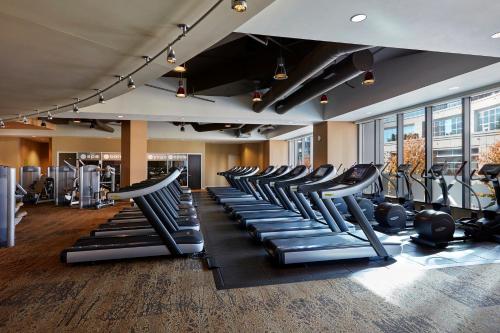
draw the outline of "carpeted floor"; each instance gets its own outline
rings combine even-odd
[[[390,270],[366,269],[346,276],[323,280],[217,291],[211,272],[205,269],[201,260],[184,258],[178,259],[161,258],[90,265],[67,266],[59,262],[59,252],[114,214],[119,208],[108,208],[98,211],[40,206],[28,209],[29,215],[18,227],[16,248],[0,249],[0,331],[5,332],[70,332],[203,332],[207,331],[216,332],[498,332],[500,323],[500,264],[491,264],[424,270],[399,260]]]

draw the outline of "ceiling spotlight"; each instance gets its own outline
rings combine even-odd
[[[101,104],[105,104],[105,100],[103,95],[100,90],[101,89],[93,89],[99,93],[98,102]]]
[[[185,64],[181,64],[183,65],[179,65],[174,68],[174,71],[177,72],[181,73],[186,72],[187,69]]]
[[[22,122],[25,124],[29,123],[28,122],[28,120],[26,116],[23,116]]]
[[[367,71],[366,73],[365,71],[364,77],[362,83],[362,85],[367,86],[373,85],[375,82],[375,80],[374,75],[372,71]]]
[[[323,94],[320,98],[320,104],[328,104],[328,99],[327,95]]]
[[[81,123],[81,120],[77,118],[78,119],[73,119],[73,122],[76,123]]]
[[[0,128],[4,129],[6,126],[3,120],[0,120]]]
[[[261,102],[262,100],[262,96],[260,92],[256,90],[255,90],[253,94],[253,96],[252,101],[255,102]]]
[[[125,116],[121,115],[116,116],[119,118],[123,118]]]
[[[496,39],[500,38],[500,32],[496,32],[498,33],[494,33],[492,36],[491,34],[491,38]]]
[[[46,120],[42,120],[41,125],[41,127],[46,127],[47,125],[45,121]]]
[[[50,111],[47,113],[47,118],[48,120],[52,120],[53,118],[53,117]]]
[[[225,124],[225,126],[224,124],[225,128],[229,128],[233,125],[229,124]]]
[[[168,53],[167,56],[167,62],[171,64],[175,64],[176,60],[175,52],[172,47],[169,47]]]
[[[176,93],[176,97],[183,98],[187,97],[186,96],[185,87],[184,89],[183,81],[181,78],[179,81],[179,85]]]
[[[364,21],[367,17],[367,15],[363,14],[357,14],[355,15],[350,18],[351,22],[355,22],[356,23]]]
[[[275,71],[274,78],[276,80],[285,80],[288,78],[286,70],[284,63],[283,57],[279,56],[277,60],[277,66]]]
[[[135,89],[136,87],[134,82],[131,76],[129,76],[128,81],[127,87],[130,89]]]
[[[232,0],[231,3],[231,8],[235,11],[239,13],[242,13],[246,11],[247,9],[247,1],[243,0]]]

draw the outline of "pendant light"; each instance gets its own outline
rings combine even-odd
[[[182,78],[179,81],[179,85],[176,93],[176,97],[181,98],[185,98],[186,96],[186,94]]]
[[[48,120],[52,120],[53,118],[53,117],[50,111],[47,113],[47,118]]]
[[[169,47],[168,53],[167,56],[167,62],[171,64],[175,64],[176,60],[175,52],[174,51],[172,47]]]
[[[323,94],[320,99],[320,104],[328,104],[328,99],[327,95]]]
[[[26,116],[23,116],[22,122],[25,124],[29,123],[28,122],[28,120]]]
[[[288,78],[286,70],[284,63],[283,57],[281,56],[277,58],[277,66],[275,71],[274,78],[276,80],[285,80]]]
[[[242,13],[246,11],[247,9],[247,1],[243,0],[232,0],[231,3],[231,8],[235,11],[239,13]]]
[[[0,120],[0,128],[4,129],[6,126],[3,120]]]
[[[374,75],[372,71],[367,71],[366,73],[365,71],[363,82],[362,80],[362,85],[367,86],[373,85],[375,82],[375,80]]]
[[[47,126],[45,120],[42,120],[41,125],[41,127],[46,127]]]
[[[261,93],[257,90],[255,90],[253,94],[253,96],[252,101],[255,102],[260,102],[262,101],[262,97]]]

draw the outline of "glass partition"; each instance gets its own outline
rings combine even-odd
[[[397,168],[397,118],[395,115],[384,118],[382,122],[383,124],[383,163],[385,167],[383,176],[385,194],[389,196],[396,196],[395,175]]]
[[[403,160],[405,164],[411,164],[411,170],[414,170],[413,177],[420,181],[423,181],[421,175],[425,168],[425,108],[420,108],[420,109],[404,113],[403,118],[403,131],[404,135],[403,154]],[[425,201],[425,190],[419,183],[410,178],[413,194],[415,200]],[[408,191],[406,187],[404,191]]]
[[[462,118],[462,104],[461,100],[452,101],[432,106],[432,133],[433,137],[432,146],[432,159],[433,163],[442,163],[446,164],[445,173],[445,180],[451,185],[454,181],[454,176],[460,167],[463,160],[462,147],[462,137],[463,133]],[[462,184],[455,183],[449,190],[450,206],[462,207]],[[440,187],[433,184],[432,191],[433,200],[437,200],[442,195]]]
[[[471,96],[471,170],[479,170],[484,164],[491,163],[500,163],[500,89],[486,94]],[[494,197],[494,193],[491,184],[486,184],[474,179],[470,184],[478,195],[482,206],[488,205]],[[471,208],[478,208],[477,200],[473,195],[471,198]]]

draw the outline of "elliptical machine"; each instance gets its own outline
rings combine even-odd
[[[388,234],[392,234],[400,232],[412,226],[415,215],[415,209],[413,199],[413,194],[409,177],[407,172],[411,169],[411,164],[402,164],[397,167],[396,177],[399,181],[395,185],[389,177],[385,177],[396,189],[396,194],[399,203],[383,202],[376,207],[374,214],[375,219],[379,224],[373,227],[376,230]],[[399,179],[403,180],[408,190],[406,195],[403,190],[401,195]],[[411,171],[414,172],[418,166],[418,165]]]
[[[491,183],[494,191],[494,198],[489,205],[481,209],[481,204],[477,196],[473,190],[472,192],[478,200],[478,208],[483,212],[483,217],[479,219],[466,222],[461,222],[461,226],[464,230],[466,236],[472,238],[477,241],[491,241],[500,242],[500,186],[498,178],[500,171],[500,164],[485,164],[479,171],[477,174],[484,177],[474,178],[471,175],[471,180],[478,180],[486,184]]]
[[[416,214],[414,222],[414,227],[417,234],[410,237],[412,241],[420,245],[436,248],[445,248],[453,241],[464,241],[471,238],[470,236],[454,236],[456,228],[456,222],[451,215],[451,203],[455,204],[454,200],[449,194],[450,188],[457,182],[470,189],[475,196],[475,193],[470,186],[458,180],[458,176],[462,171],[467,162],[465,160],[455,174],[455,181],[447,185],[444,175],[446,168],[446,163],[441,163],[432,165],[427,174],[422,173],[422,178],[426,178],[438,182],[441,190],[441,194],[436,200],[432,202],[432,209],[425,209]],[[476,220],[478,216],[457,220],[459,224],[470,223]]]

